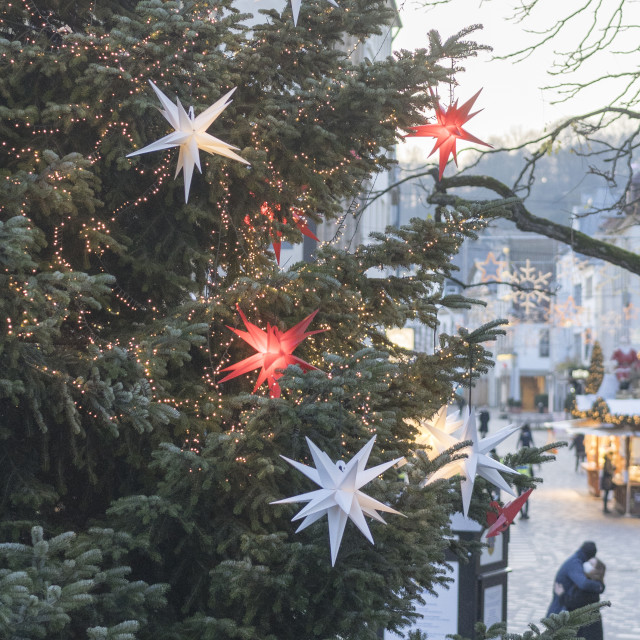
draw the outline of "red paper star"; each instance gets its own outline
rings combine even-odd
[[[294,223],[298,230],[304,235],[316,241],[319,241],[315,234],[310,230],[308,226],[302,210],[291,206],[290,211]],[[278,266],[280,263],[281,241],[282,231],[275,231],[275,236],[273,231],[269,231]],[[276,219],[274,208],[278,211],[281,209],[279,204],[274,205],[273,209],[269,203],[265,202],[261,205],[260,212],[264,215],[272,222]],[[253,229],[248,216],[246,216],[245,221]],[[283,217],[282,222],[286,225],[287,219]]]
[[[255,391],[267,380],[270,391],[270,397],[280,397],[280,388],[276,381],[283,375],[283,369],[292,364],[297,364],[305,371],[318,369],[292,354],[296,347],[307,337],[326,330],[305,331],[317,313],[318,309],[293,327],[285,332],[280,331],[277,327],[267,324],[266,332],[249,321],[238,306],[238,311],[248,331],[244,331],[227,326],[229,329],[254,348],[258,352],[250,357],[221,370],[233,372],[218,382],[221,383],[260,367],[262,367],[253,391]]]
[[[457,99],[447,110],[438,103],[435,108],[437,120],[437,124],[420,125],[412,128],[414,132],[407,137],[436,137],[436,143],[429,156],[439,149],[439,179],[442,179],[443,174],[449,155],[453,155],[454,161],[457,165],[456,143],[457,139],[465,140],[492,147],[474,136],[461,127],[479,112],[469,113],[474,103],[482,89],[459,108]],[[435,98],[434,92],[430,89],[431,95]]]
[[[487,523],[489,527],[486,536],[488,538],[496,536],[505,531],[513,521],[533,490],[532,488],[526,491],[517,498],[501,507],[494,500],[489,505],[498,512],[488,510],[487,515]]]

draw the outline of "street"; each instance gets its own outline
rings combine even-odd
[[[601,599],[611,601],[611,607],[602,609],[605,640],[639,640],[640,634],[640,518],[622,516],[613,510],[613,498],[609,500],[610,514],[603,514],[602,500],[589,494],[584,470],[575,471],[575,456],[566,447],[558,450],[557,460],[536,469],[534,474],[545,481],[533,492],[530,499],[529,520],[516,519],[510,530],[509,565],[511,569],[508,585],[508,631],[522,633],[530,622],[537,624],[544,615],[551,599],[554,575],[561,563],[571,554],[576,551],[584,540],[594,540],[598,549],[597,556],[606,564],[605,591]],[[499,446],[499,453],[516,450],[518,431]],[[547,430],[533,431],[535,446],[547,443]],[[506,424],[506,420],[495,419],[490,426],[490,434]],[[564,433],[558,432],[555,440],[567,439]]]

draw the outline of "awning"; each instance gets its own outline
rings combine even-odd
[[[551,421],[543,423],[543,427],[563,430],[570,434],[596,435],[599,436],[625,436],[640,437],[640,431],[635,431],[629,427],[622,427],[588,418],[578,419]]]

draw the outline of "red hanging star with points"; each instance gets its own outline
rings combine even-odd
[[[436,137],[436,142],[429,156],[439,149],[439,180],[442,178],[449,156],[452,154],[457,167],[456,140],[461,139],[491,147],[491,145],[482,141],[463,129],[464,124],[479,112],[469,113],[482,89],[459,108],[457,99],[447,110],[437,102],[435,108],[437,120],[437,124],[429,124],[412,127],[413,132],[407,137]],[[431,95],[435,98],[434,92],[430,89]]]
[[[255,349],[258,353],[221,370],[233,372],[218,382],[221,383],[261,367],[260,373],[253,391],[255,391],[267,380],[270,391],[270,397],[280,397],[280,388],[277,381],[283,374],[283,370],[293,363],[301,367],[305,371],[318,369],[292,354],[296,347],[306,338],[326,330],[305,331],[317,313],[318,309],[289,330],[282,332],[277,327],[267,324],[267,330],[265,331],[247,320],[239,306],[238,311],[248,331],[244,331],[227,326],[228,328]]]
[[[533,487],[524,492],[517,498],[509,502],[502,507],[495,501],[491,501],[490,506],[497,511],[487,511],[487,524],[489,527],[486,534],[487,538],[496,536],[505,531],[513,521],[533,491]]]
[[[307,221],[304,216],[304,212],[300,209],[292,206],[290,209],[291,216],[296,227],[302,234],[316,241],[320,241],[308,226]],[[278,265],[280,264],[281,242],[282,232],[278,230],[275,231],[271,230],[270,233],[272,244]],[[260,206],[260,213],[265,216],[272,222],[277,218],[274,209],[280,211],[281,207],[278,203],[272,207],[269,203],[265,202]],[[247,215],[245,218],[245,222],[253,232],[255,229],[251,223],[251,218]],[[283,217],[282,220],[283,224],[287,224],[287,219]]]

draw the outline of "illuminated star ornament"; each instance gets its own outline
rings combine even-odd
[[[491,147],[491,145],[480,140],[465,130],[462,126],[479,112],[469,113],[482,89],[459,108],[457,99],[447,110],[438,103],[435,108],[437,120],[437,124],[429,124],[412,127],[413,133],[408,134],[408,137],[436,137],[436,142],[429,156],[439,149],[439,177],[441,181],[449,156],[452,154],[457,167],[457,160],[456,141],[460,139]],[[430,89],[431,95],[435,98],[434,91]]]
[[[426,448],[430,448],[431,457],[435,457],[440,454],[439,448],[431,429],[444,432],[448,435],[452,435],[465,424],[466,419],[468,412],[468,408],[464,408],[464,414],[461,418],[459,410],[448,415],[448,405],[443,405],[429,420],[420,420],[417,424],[412,421],[412,425],[418,427],[419,433],[415,440],[416,444]]]
[[[495,510],[487,512],[487,521],[488,529],[486,534],[486,538],[494,537],[504,532],[513,521],[529,497],[534,488],[530,488],[514,500],[509,502],[502,507],[495,501],[491,501],[490,506]]]
[[[302,210],[292,206],[290,209],[291,216],[296,227],[302,234],[318,242],[319,240],[309,227],[305,218]],[[280,264],[281,246],[282,231],[276,230],[274,236],[274,231],[270,232],[273,249],[278,265]],[[282,207],[278,204],[273,207],[266,202],[261,205],[260,212],[268,218],[272,223],[276,218],[274,207],[278,212]],[[244,219],[252,229],[248,216]],[[287,225],[287,219],[283,217],[282,222]]]
[[[206,133],[207,129],[230,103],[230,97],[236,88],[230,91],[195,118],[192,106],[187,113],[178,98],[175,105],[149,80],[151,85],[164,109],[160,109],[161,113],[174,129],[174,131],[155,142],[126,156],[130,157],[145,153],[162,150],[179,146],[179,155],[175,178],[184,169],[184,180],[185,202],[188,202],[190,186],[193,173],[194,165],[202,172],[200,163],[199,150],[220,155],[247,164],[248,162],[231,150],[236,148]]]
[[[403,459],[399,458],[364,470],[373,447],[376,437],[374,436],[346,465],[342,460],[334,464],[327,454],[319,449],[310,439],[306,438],[316,469],[285,457],[281,457],[322,488],[320,489],[270,503],[281,504],[300,502],[308,503],[291,521],[303,519],[296,533],[304,529],[327,514],[328,520],[332,567],[335,563],[347,520],[351,519],[367,539],[374,545],[373,538],[365,519],[365,515],[385,524],[384,520],[376,511],[381,511],[401,515],[401,513],[361,492],[360,488]]]
[[[490,451],[519,428],[516,424],[504,428],[493,435],[480,440],[477,430],[474,411],[471,409],[464,426],[455,436],[433,427],[428,427],[435,439],[437,449],[439,454],[464,441],[472,441],[471,446],[463,448],[459,453],[467,454],[467,458],[456,460],[447,464],[422,482],[421,487],[440,479],[449,478],[458,474],[462,475],[461,482],[461,488],[464,516],[467,517],[476,475],[481,476],[494,485],[510,494],[515,496],[512,489],[500,475],[499,471],[514,474],[519,472],[508,467],[489,455]]]
[[[475,265],[481,276],[481,282],[491,282],[489,281],[501,282],[504,274],[508,277],[508,263],[504,260],[498,260],[493,252],[491,250],[484,261],[476,261]]]
[[[295,26],[297,26],[297,22],[300,10],[301,0],[291,0],[292,11],[293,15],[293,21]],[[328,0],[333,6],[338,7],[339,5],[333,0]]]
[[[293,364],[300,366],[305,371],[318,369],[292,354],[296,347],[306,338],[326,330],[305,331],[317,313],[318,309],[289,330],[283,332],[268,323],[266,332],[249,321],[238,306],[238,311],[248,331],[244,331],[231,327],[227,327],[258,352],[250,357],[221,370],[232,372],[218,382],[221,383],[261,367],[257,381],[254,388],[254,392],[267,380],[271,398],[280,397],[281,391],[277,381],[283,374],[283,370]]]

